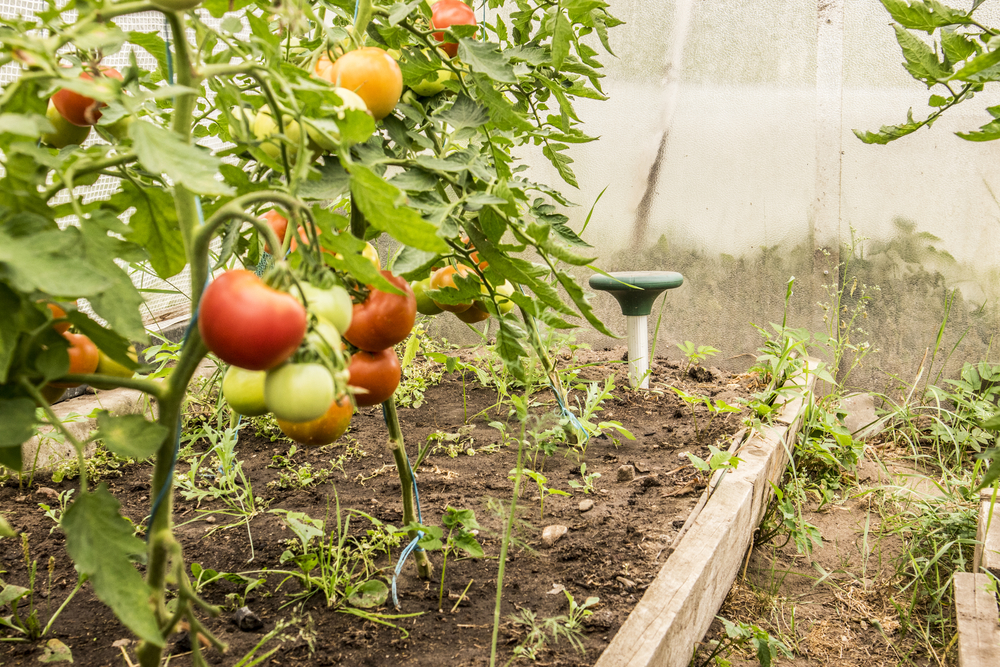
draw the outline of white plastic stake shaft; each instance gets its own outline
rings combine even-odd
[[[648,354],[648,315],[640,316],[627,316],[628,361],[630,382],[633,388],[649,389],[648,371],[649,367]]]

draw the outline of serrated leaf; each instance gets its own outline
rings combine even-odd
[[[956,132],[956,135],[967,141],[980,142],[992,141],[1000,139],[1000,118],[984,125],[977,131],[967,132]]]
[[[936,0],[915,0],[911,3],[904,0],[880,0],[895,21],[906,28],[925,31],[931,34],[936,28],[952,25],[968,25],[972,23],[972,19],[962,11],[953,9]]]
[[[143,32],[133,31],[128,33],[128,41],[132,44],[136,45],[146,50],[156,61],[158,65],[158,74],[160,79],[166,79],[167,67],[166,44],[158,31]]]
[[[436,116],[457,130],[468,128],[476,128],[486,123],[490,119],[486,109],[464,94],[460,94],[452,106]]]
[[[496,82],[505,83],[516,83],[517,79],[513,67],[495,43],[480,41],[468,38],[462,38],[459,42],[458,56],[463,62],[467,63],[478,76],[486,75]]]
[[[942,49],[949,60],[953,63],[961,62],[972,55],[977,52],[977,44],[967,37],[950,29],[943,29],[940,34],[940,38]]]
[[[570,157],[563,152],[569,147],[564,144],[546,142],[543,148],[543,154],[556,169],[560,176],[565,182],[573,187],[579,187],[574,173],[569,166],[574,161]]]
[[[562,67],[564,61],[569,53],[570,45],[573,35],[573,28],[569,20],[562,10],[561,6],[557,5],[555,9],[554,25],[552,31],[551,50],[552,54],[551,63],[553,68],[558,72]]]
[[[473,80],[479,93],[480,100],[485,104],[491,120],[497,126],[504,129],[512,127],[524,131],[531,132],[536,128],[525,117],[514,109],[510,101],[501,93],[494,88],[492,79],[484,75],[477,73],[473,75]]]
[[[607,329],[606,325],[594,314],[593,309],[587,300],[582,289],[570,275],[562,271],[556,271],[555,273],[559,283],[568,294],[579,311],[590,324],[603,334],[613,338],[615,335]]]
[[[131,207],[135,209],[129,220],[129,225],[134,231],[130,240],[143,247],[149,257],[150,264],[160,278],[166,279],[175,275],[184,269],[187,262],[183,241],[171,192],[157,188],[139,188],[130,181],[122,181],[122,191],[113,196],[110,203],[120,210],[125,210]]]
[[[894,25],[897,39],[905,59],[904,67],[908,70],[913,77],[930,85],[949,78],[951,73],[940,62],[930,46],[910,33],[900,25]]]
[[[222,162],[203,149],[186,143],[176,134],[151,123],[137,122],[130,126],[129,135],[133,141],[133,149],[142,165],[153,174],[165,174],[175,183],[183,185],[194,193],[210,195],[225,195],[232,194],[232,188],[215,178]]]
[[[151,592],[128,557],[145,552],[145,544],[134,535],[132,525],[119,514],[119,503],[102,484],[95,492],[81,494],[63,514],[60,524],[66,534],[66,547],[80,573],[88,576],[96,596],[113,610],[119,619],[140,638],[156,646],[163,646],[164,642],[150,603]]]
[[[927,121],[913,121],[912,109],[907,112],[907,123],[899,125],[884,125],[875,133],[868,131],[852,130],[855,135],[863,142],[869,144],[879,144],[884,145],[914,132],[927,123]]]
[[[425,220],[413,209],[405,205],[405,197],[399,189],[383,180],[370,170],[359,164],[351,166],[351,190],[355,203],[360,209],[371,226],[387,233],[405,245],[430,252],[443,253],[449,250],[447,244],[437,236],[437,228]]]
[[[116,454],[125,458],[145,459],[153,455],[168,435],[168,429],[159,423],[147,421],[143,415],[136,414],[124,415],[116,417],[105,411],[100,411],[97,416],[98,431],[96,437],[102,440],[107,448]]]
[[[993,38],[988,44],[993,50],[987,51],[966,62],[963,67],[951,76],[952,80],[970,81],[974,82],[995,80],[997,72],[991,70],[1000,64],[1000,40]]]

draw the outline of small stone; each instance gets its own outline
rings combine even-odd
[[[250,632],[261,629],[264,625],[261,619],[248,607],[245,606],[238,609],[233,616],[233,621],[241,631]]]
[[[205,518],[205,522],[209,523],[214,524],[216,521],[215,517],[210,515],[211,516],[209,516]]]
[[[594,501],[590,499],[585,499],[579,503],[579,512],[586,512],[590,510],[594,507]]]
[[[621,465],[617,471],[617,482],[629,482],[635,478],[635,468],[631,465]]]
[[[543,531],[542,536],[542,540],[546,547],[550,547],[568,532],[568,526],[556,524],[547,526]]]

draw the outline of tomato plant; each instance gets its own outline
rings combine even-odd
[[[433,27],[440,30],[444,30],[456,25],[477,25],[474,9],[461,0],[440,0],[432,5],[432,17],[431,22]],[[440,48],[446,52],[450,57],[456,57],[458,48],[458,44],[449,38],[442,32],[434,32],[434,38],[443,43]]]
[[[291,422],[307,422],[322,417],[334,400],[335,392],[334,380],[328,369],[320,363],[288,363],[268,372],[265,379],[264,390],[264,397],[268,410],[274,414],[276,418]]]
[[[264,392],[266,371],[252,371],[231,365],[224,375],[221,389],[224,397],[232,410],[238,414],[246,416],[256,416],[266,414],[268,410]]]
[[[226,363],[250,370],[268,370],[284,362],[298,347],[306,333],[307,321],[305,308],[290,294],[272,289],[251,272],[243,270],[230,270],[218,277],[206,289],[201,299],[198,326],[206,347]]]
[[[97,370],[99,359],[99,351],[96,345],[86,335],[67,332],[61,334],[70,343],[67,352],[69,356],[69,369],[66,374],[92,374]],[[50,385],[59,388],[66,388],[79,386],[80,382],[54,382]]]
[[[314,420],[306,422],[291,422],[279,419],[278,424],[284,434],[291,439],[307,447],[319,447],[336,441],[346,432],[354,412],[354,407],[349,397],[343,396],[331,403],[329,409],[320,417]]]
[[[353,345],[361,349],[374,352],[388,348],[404,340],[412,329],[416,315],[416,302],[413,292],[406,280],[387,271],[382,271],[382,275],[404,294],[395,294],[372,288],[364,302],[354,305],[350,327],[344,333],[344,338]]]
[[[367,108],[376,120],[381,120],[390,114],[396,106],[402,93],[403,84],[401,71],[397,62],[383,49],[376,47],[366,47],[353,51],[349,51],[332,63],[325,54],[318,60],[316,66],[317,75],[339,87],[346,88],[356,93],[364,102]]]
[[[106,104],[64,87],[51,97],[51,103],[64,119],[75,126],[88,127],[95,125],[102,116],[101,110]],[[92,82],[99,82],[103,79],[116,79],[122,82],[123,78],[119,71],[113,68],[101,68],[99,76],[95,79],[92,73],[85,71],[81,72],[79,76],[81,80]]]
[[[87,299],[87,313],[69,307],[65,319],[116,363],[130,369],[129,344],[147,342],[144,296],[129,273],[135,269],[185,288],[197,326],[190,329],[169,375],[160,380],[104,374],[109,383],[136,388],[157,402],[157,423],[111,417],[104,444],[114,452],[154,459],[144,571],[131,560],[142,546],[108,490],[94,487],[81,460],[78,493],[62,517],[68,551],[98,598],[138,637],[136,660],[142,667],[156,667],[180,626],[222,648],[200,619],[204,609],[183,573],[173,526],[172,477],[186,390],[208,349],[235,366],[266,372],[264,406],[304,421],[322,417],[349,381],[335,330],[365,330],[358,322],[325,324],[335,310],[322,295],[309,299],[311,314],[289,293],[295,284],[343,285],[360,302],[350,308],[357,316],[384,301],[402,303],[399,318],[367,317],[368,349],[351,357],[350,381],[372,390],[355,396],[360,405],[382,400],[403,501],[403,526],[416,522],[411,479],[391,392],[399,381],[399,362],[391,345],[407,335],[417,306],[404,281],[427,281],[432,267],[470,262],[489,286],[507,279],[525,294],[519,313],[496,318],[496,349],[510,375],[525,381],[525,358],[534,352],[558,389],[558,378],[537,333],[536,320],[562,326],[585,322],[608,335],[574,276],[595,254],[560,209],[573,204],[524,161],[525,147],[534,145],[564,183],[577,188],[571,148],[590,140],[574,107],[579,99],[602,100],[600,49],[610,53],[609,30],[619,24],[601,0],[580,6],[543,0],[489,1],[482,25],[461,2],[436,2],[429,27],[427,4],[357,1],[357,18],[344,3],[310,5],[206,2],[192,15],[196,0],[87,3],[40,0],[41,10],[0,16],[0,57],[11,75],[0,92],[4,131],[0,133],[0,409],[0,466],[23,470],[22,450],[42,415],[61,429],[47,403],[66,367],[61,336],[43,304]],[[499,286],[486,299],[471,275],[430,293],[446,305],[480,303],[492,314],[504,307]],[[302,230],[292,253],[261,261],[282,242],[275,208]],[[161,34],[122,28],[153,5],[166,25]],[[364,244],[384,235],[395,278],[375,269],[379,257]],[[67,150],[37,149],[39,142],[57,148],[80,143],[97,120],[103,141]],[[82,455],[86,443],[64,428],[61,435]],[[428,554],[415,553],[420,576],[430,576]],[[260,387],[239,409],[260,411]],[[315,160],[295,159],[298,151],[323,149]],[[129,64],[124,77],[101,66]],[[122,444],[113,433],[141,435]],[[234,39],[234,21],[250,29]],[[243,269],[265,270],[263,281]],[[129,58],[142,50],[155,58]]]
[[[401,367],[397,354],[392,347],[375,352],[361,350],[352,355],[348,369],[350,374],[349,385],[364,390],[353,394],[355,403],[360,407],[377,405],[391,398],[401,379]]]

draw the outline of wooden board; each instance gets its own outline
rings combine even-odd
[[[953,577],[958,638],[959,667],[995,667],[1000,661],[1000,624],[998,624],[998,607],[995,595],[985,589],[990,581],[989,575],[958,572]]]
[[[977,543],[975,551],[973,572],[989,571],[1000,579],[1000,496],[995,503],[991,502],[992,496],[992,489],[986,489],[981,496],[981,504],[978,518],[977,535]]]
[[[736,470],[723,476],[705,506],[631,614],[597,662],[595,667],[687,667],[694,645],[703,637],[731,588],[771,494],[770,482],[778,483],[788,462],[789,447],[801,422],[801,401],[794,401],[784,407],[776,426],[765,427],[762,434],[754,433],[737,452],[741,460]],[[811,375],[806,386],[810,391],[815,384]]]

